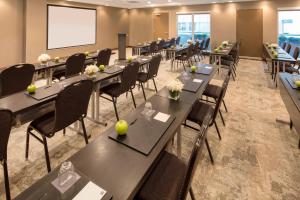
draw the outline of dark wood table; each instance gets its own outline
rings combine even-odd
[[[264,56],[271,61],[272,65],[271,67],[272,67],[271,73],[272,77],[276,83],[276,87],[279,77],[276,80],[276,73],[277,75],[280,71],[280,64],[282,64],[283,70],[283,72],[285,72],[285,68],[287,63],[292,63],[290,64],[296,63],[296,60],[288,53],[279,46],[279,47],[273,49],[278,53],[278,56],[276,57],[272,54],[272,50],[271,46],[265,43],[264,42],[263,47]]]
[[[299,135],[300,133],[300,90],[298,89],[293,89],[287,79],[291,78],[294,76],[292,74],[284,73],[279,73],[280,80],[279,83],[280,94],[288,112],[290,117],[290,123],[291,129],[293,125],[298,133]],[[298,147],[300,148],[300,138],[299,141]]]
[[[151,102],[154,110],[170,114],[176,116],[175,119],[154,147],[148,156],[136,151],[109,138],[108,136],[116,131],[111,127],[92,142],[75,154],[69,159],[74,165],[76,170],[78,170],[96,184],[108,191],[113,195],[113,200],[120,200],[133,199],[155,166],[160,156],[161,152],[165,149],[176,133],[179,140],[181,136],[181,124],[186,118],[192,108],[195,99],[201,96],[207,85],[214,75],[215,70],[209,75],[199,75],[193,74],[191,77],[203,78],[203,83],[196,93],[185,92],[178,101],[170,100],[164,93],[164,88],[155,95],[148,99],[147,102]],[[51,191],[51,188],[47,189],[47,187],[54,187],[48,183],[57,177],[57,168],[41,179],[19,195],[16,200],[27,200],[32,198],[33,194],[40,193],[41,198],[46,192]],[[144,108],[144,103],[124,119],[129,122],[139,116]],[[182,145],[178,143],[178,149]]]
[[[221,49],[223,50],[215,51],[215,49],[210,49],[212,50],[208,51],[210,55],[212,58],[212,63],[214,63],[218,62],[220,66],[221,64],[221,60],[222,56],[226,56],[229,55],[232,50],[236,45],[236,42],[231,42],[226,46]]]

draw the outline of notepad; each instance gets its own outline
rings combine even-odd
[[[170,115],[163,113],[159,112],[154,118],[154,119],[165,123],[166,122],[167,122],[170,117]]]
[[[202,83],[203,80],[199,79],[193,79],[193,82],[196,83]]]
[[[88,182],[86,186],[72,199],[75,200],[101,200],[104,196],[106,193],[107,192],[92,182],[90,182],[92,181]]]

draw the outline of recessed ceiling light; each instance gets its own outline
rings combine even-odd
[[[169,3],[173,2],[171,1],[173,0],[168,0]]]
[[[210,3],[214,4],[216,3],[218,3],[214,1]]]
[[[151,4],[151,1],[146,2],[149,4]]]

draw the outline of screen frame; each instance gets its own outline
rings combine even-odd
[[[97,43],[97,36],[98,32],[97,21],[98,12],[96,8],[79,7],[75,6],[58,5],[56,4],[47,4],[47,28],[46,32],[47,32],[46,42],[46,46],[47,50],[63,49],[66,48],[79,47],[92,45],[96,45]],[[80,45],[71,46],[67,46],[55,48],[49,48],[49,8],[52,7],[62,7],[78,9],[88,10],[92,10],[95,11],[95,43]]]

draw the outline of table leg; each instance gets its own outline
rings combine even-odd
[[[177,130],[177,157],[180,158],[181,158],[181,125],[180,125]]]
[[[276,77],[277,75],[275,82],[276,80],[276,88],[278,83],[279,77],[279,70],[280,66],[279,65],[279,61],[276,61],[276,72],[277,70],[276,74],[277,72]]]

